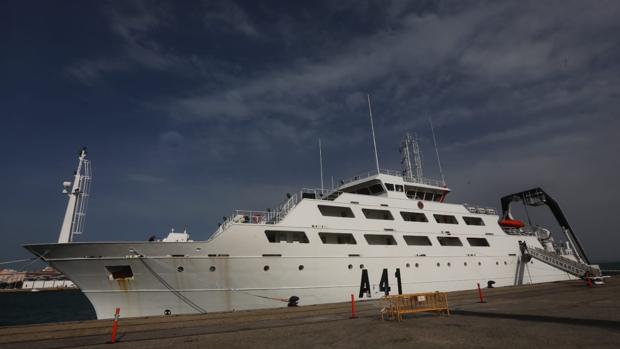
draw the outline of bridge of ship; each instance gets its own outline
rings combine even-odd
[[[339,188],[331,189],[313,189],[305,188],[293,194],[287,194],[287,199],[275,208],[267,210],[236,210],[228,217],[224,221],[214,236],[222,232],[232,224],[236,223],[257,224],[275,224],[281,221],[301,200],[306,199],[333,201],[343,193],[351,193],[365,195],[401,198],[405,197],[414,200],[443,202],[450,191],[443,181],[433,179],[404,176],[401,171],[382,169],[378,171],[371,171],[346,179],[341,179]],[[485,208],[465,204],[466,208],[472,213],[485,214],[497,214],[493,208]]]

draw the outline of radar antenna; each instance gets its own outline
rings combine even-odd
[[[68,243],[73,241],[74,235],[82,234],[84,230],[85,224],[86,211],[89,197],[91,181],[92,179],[90,161],[86,159],[86,147],[79,152],[79,161],[73,183],[67,181],[63,183],[63,193],[67,194],[69,198],[65,215],[59,236],[58,243]]]

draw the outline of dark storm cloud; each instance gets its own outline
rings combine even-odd
[[[108,2],[85,7],[83,16],[46,23],[48,27],[22,26],[19,6],[15,3],[10,27],[13,64],[32,54],[19,44],[28,36],[44,55],[26,59],[20,74],[11,75],[10,85],[36,76],[48,76],[39,89],[16,88],[6,111],[9,132],[3,133],[5,145],[24,137],[55,145],[45,155],[49,159],[29,175],[18,175],[35,166],[5,152],[14,169],[2,175],[5,182],[16,183],[27,192],[10,192],[2,206],[16,218],[2,218],[0,229],[13,232],[14,245],[2,247],[5,255],[21,255],[16,245],[25,241],[50,241],[55,239],[64,204],[63,198],[55,196],[55,182],[66,177],[51,178],[47,170],[69,173],[74,165],[66,153],[80,142],[91,144],[96,177],[85,240],[138,239],[188,224],[195,239],[206,238],[221,218],[235,208],[266,208],[282,200],[286,192],[318,184],[317,138],[322,137],[328,183],[373,168],[365,93],[372,93],[382,167],[399,168],[398,140],[406,130],[422,135],[427,176],[437,176],[427,120],[431,116],[438,132],[441,156],[454,201],[497,205],[500,195],[540,185],[559,198],[593,259],[618,259],[615,247],[620,241],[607,217],[619,208],[615,198],[618,194],[616,153],[620,150],[618,104],[620,5],[611,1],[503,2],[345,1],[305,4],[210,1],[180,3],[137,1],[124,3]],[[85,124],[66,115],[77,115],[88,120],[78,138],[53,136],[66,132],[57,125]],[[71,45],[47,45],[45,29],[71,39]],[[21,225],[25,211],[36,212],[41,218],[39,225]],[[52,111],[55,123],[44,120],[42,110]],[[29,209],[24,196],[42,201]],[[49,183],[38,185],[39,194],[29,187],[30,181]]]

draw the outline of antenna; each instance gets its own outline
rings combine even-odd
[[[435,134],[433,126],[432,120],[433,119],[429,118],[429,121],[432,133],[433,140],[436,154],[437,160],[438,165],[442,183],[445,187],[445,181],[444,175],[443,173],[439,155],[437,145]]]
[[[323,172],[323,168],[322,151],[322,147],[321,140],[320,137],[318,142],[319,146],[319,150],[320,162],[320,168],[321,184],[321,188],[322,192],[324,189]]]
[[[371,127],[373,141],[375,158],[376,162],[377,174],[381,173],[380,172],[378,157],[377,147],[376,143],[374,127],[372,112],[371,103],[369,94],[367,94],[367,96],[369,111]]]

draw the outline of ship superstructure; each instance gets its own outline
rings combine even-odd
[[[547,245],[548,237],[542,237],[539,229],[531,229],[505,213],[501,218],[494,209],[446,202],[450,190],[443,181],[423,178],[421,169],[405,162],[409,170],[397,171],[378,169],[344,180],[334,189],[304,189],[289,195],[283,203],[267,211],[241,210],[233,212],[207,241],[191,241],[186,233],[171,235],[162,241],[122,242],[77,242],[29,245],[25,247],[65,274],[79,286],[92,303],[99,318],[110,318],[115,308],[120,307],[126,316],[140,316],[225,311],[347,301],[352,293],[364,299],[379,297],[390,292],[406,293],[473,289],[477,284],[505,286],[573,279],[585,271],[561,267],[569,262],[595,273],[597,269],[587,265],[587,258],[573,251],[555,250]],[[368,277],[367,287],[359,287],[365,273]],[[412,138],[408,138],[407,149],[412,149]]]

